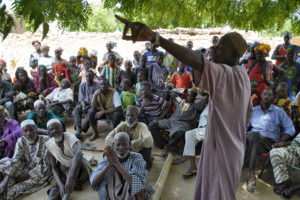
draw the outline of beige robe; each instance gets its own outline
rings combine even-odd
[[[135,152],[139,152],[140,151],[144,148],[151,148],[153,145],[153,138],[146,124],[139,122],[137,122],[137,126],[136,126],[134,134],[131,141],[131,150]],[[121,122],[120,124],[109,133],[105,139],[105,145],[111,146],[113,145],[114,137],[117,133],[122,132],[127,132],[127,123],[125,122]]]
[[[79,144],[81,147],[81,143],[80,140],[77,139],[74,134],[66,132],[64,132],[64,139],[63,143],[64,147],[64,152],[62,152],[62,151],[56,143],[55,140],[56,139],[52,137],[51,139],[46,142],[46,147],[49,152],[54,156],[56,160],[66,167],[70,168],[72,165],[72,160],[74,157],[75,156],[72,150],[73,147],[75,143]],[[92,170],[92,169],[88,161],[84,158],[82,158],[82,163],[83,165],[86,169],[89,175],[91,174]]]

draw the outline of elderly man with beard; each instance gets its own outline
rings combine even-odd
[[[194,128],[196,128],[197,124],[195,119],[199,116],[198,114],[203,110],[205,101],[195,101],[197,94],[197,88],[193,88],[188,90],[187,95],[187,99],[185,100],[180,98],[174,90],[171,91],[171,96],[173,97],[176,109],[169,119],[155,120],[149,125],[149,129],[154,139],[154,143],[156,147],[161,148],[165,145],[165,140],[160,131],[162,129],[170,129],[170,137],[167,144],[165,147],[165,151],[173,150],[177,150],[177,143],[180,139],[184,139],[185,132]]]
[[[75,190],[81,190],[83,185],[88,179],[88,177],[92,170],[90,165],[88,161],[83,157],[81,150],[81,144],[74,134],[66,132],[63,132],[63,128],[59,120],[55,119],[51,119],[47,124],[47,128],[48,128],[51,139],[46,142],[46,147],[48,151],[48,155],[52,169],[52,172],[57,184],[48,191],[48,200],[54,200],[61,199],[66,200],[70,198],[71,193]]]
[[[52,119],[57,119],[60,121],[64,128],[65,129],[64,121],[54,114],[54,112],[50,110],[47,110],[45,102],[41,100],[36,100],[34,103],[34,111],[33,111],[29,113],[28,112],[27,119],[31,119],[35,122],[37,129],[38,134],[48,135],[47,124],[48,121]]]
[[[105,146],[105,152],[106,156],[99,164],[98,168],[94,171],[90,177],[91,187],[96,191],[98,191],[98,196],[100,200],[108,200],[106,199],[115,200],[123,199],[142,200],[149,199],[154,192],[153,188],[147,183],[147,171],[145,168],[146,164],[142,157],[139,153],[133,152],[130,151],[130,139],[128,134],[124,132],[118,132],[114,137],[114,150],[109,146]]]
[[[130,147],[131,151],[141,153],[143,157],[147,164],[146,169],[150,168],[152,164],[151,153],[151,148],[153,145],[153,139],[151,133],[148,129],[147,125],[141,122],[138,122],[138,108],[134,106],[128,106],[127,109],[125,117],[126,117],[126,122],[122,122],[114,129],[108,134],[105,140],[105,145],[108,146],[113,146],[113,140],[115,135],[120,132],[126,132],[129,136],[131,143]]]
[[[51,176],[50,163],[46,157],[47,153],[45,143],[49,139],[47,136],[43,136],[37,135],[37,129],[35,124],[33,120],[27,119],[22,122],[21,126],[24,136],[19,138],[16,144],[14,155],[12,158],[5,158],[0,161],[0,171],[3,179],[0,185],[0,199],[6,199],[10,200],[15,198],[21,195],[35,192],[41,189],[47,185]]]

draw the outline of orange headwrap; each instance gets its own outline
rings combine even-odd
[[[268,55],[271,49],[270,45],[262,43],[260,44],[256,47],[254,49],[255,53],[257,50],[264,52],[267,56]]]

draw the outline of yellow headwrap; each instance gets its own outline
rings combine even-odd
[[[254,48],[255,53],[257,50],[264,52],[267,56],[268,55],[271,49],[270,45],[262,43],[261,44]]]
[[[83,56],[83,57],[88,55],[88,49],[87,51],[86,47],[81,47],[78,52],[79,55]]]

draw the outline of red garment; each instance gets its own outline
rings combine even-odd
[[[261,102],[261,95],[264,89],[267,88],[268,88],[268,86],[265,82],[263,78],[263,66],[261,65],[259,66],[255,65],[252,69],[249,75],[250,80],[255,80],[259,83],[258,84],[256,91],[257,97],[258,95],[257,102],[259,106]],[[250,61],[250,63],[247,63],[251,65],[253,61]]]
[[[192,78],[190,73],[186,71],[185,71],[183,75],[181,77],[178,72],[176,72],[172,75],[171,82],[176,85],[176,88],[189,88],[191,81],[192,83]]]
[[[55,65],[54,63],[53,67],[53,71],[56,76],[57,72],[59,72],[59,76],[61,76],[63,73],[65,77],[69,82],[71,85],[71,81],[67,72],[67,65],[66,67],[64,63],[66,62],[63,60],[62,59],[58,65]]]
[[[285,56],[287,53],[286,49],[285,49],[283,44],[282,44],[278,52],[278,55],[281,56]],[[285,61],[281,60],[276,60],[275,65],[278,66]]]

